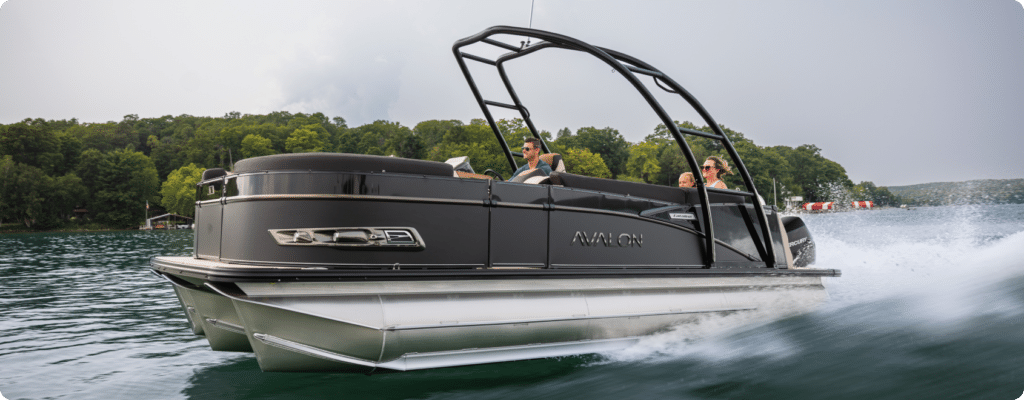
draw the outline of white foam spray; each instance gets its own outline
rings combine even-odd
[[[1024,224],[1019,219],[1019,209],[1009,222],[990,214],[999,210],[971,207],[938,207],[924,212],[899,210],[856,212],[804,217],[817,243],[817,267],[842,269],[842,277],[824,279],[832,300],[811,316],[828,326],[829,334],[840,336],[871,329],[918,330],[930,335],[957,332],[968,328],[968,320],[986,315],[1016,319],[1024,314],[1024,306],[1018,297],[1005,296],[1024,285]],[[606,354],[601,362],[659,362],[690,357],[711,362],[752,357],[784,357],[799,352],[801,344],[780,330],[764,329],[764,323],[735,316],[707,318],[698,323],[679,326],[667,332],[647,337],[628,349]]]

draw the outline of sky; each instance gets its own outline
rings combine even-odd
[[[36,118],[90,122],[119,121],[131,113],[143,118],[182,114],[219,117],[234,111],[249,115],[283,111],[341,116],[351,128],[381,119],[412,127],[423,120],[484,118],[450,50],[455,41],[494,25],[529,27],[559,33],[637,57],[662,70],[694,95],[718,122],[765,146],[815,144],[824,156],[843,165],[854,182],[871,181],[880,186],[1024,177],[1024,6],[1016,0],[947,0],[583,1],[522,0],[486,1],[174,1],[8,0],[0,8],[0,125]],[[510,78],[539,129],[552,132],[589,126],[616,128],[631,142],[642,141],[660,121],[637,93],[604,63],[574,52],[549,50],[508,64]],[[509,102],[492,67],[471,62],[471,69],[487,99]],[[706,124],[676,96],[658,93],[674,120]],[[501,54],[478,46],[465,51],[492,57]],[[498,119],[518,116],[499,112]]]

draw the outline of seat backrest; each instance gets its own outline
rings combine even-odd
[[[250,158],[239,161],[235,163],[233,172],[238,174],[265,171],[301,170],[306,171],[371,172],[382,172],[442,176],[453,176],[454,170],[452,166],[441,162],[371,155],[339,153],[288,153]]]
[[[532,184],[549,183],[550,181],[547,175],[543,171],[538,168],[534,168],[525,171],[510,180],[511,182]]]
[[[561,155],[557,153],[547,153],[539,156],[539,158],[552,167],[552,172],[567,172],[566,169],[565,163]]]
[[[682,188],[598,178],[566,173],[553,172],[550,177],[552,184],[572,188],[620,194],[682,204],[700,204],[699,196],[696,188]],[[744,203],[743,196],[708,191],[708,195],[710,203]]]
[[[484,179],[495,179],[488,175],[472,173],[463,171],[455,170],[454,172],[455,176],[461,178]]]

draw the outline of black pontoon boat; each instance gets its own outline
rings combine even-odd
[[[828,297],[820,278],[839,276],[838,270],[803,268],[814,260],[813,242],[799,218],[782,219],[775,208],[763,205],[739,156],[716,122],[688,92],[659,70],[633,57],[549,32],[500,25],[454,43],[453,52],[512,169],[518,164],[488,109],[496,107],[518,110],[534,136],[540,138],[527,110],[519,100],[503,67],[506,63],[548,48],[585,52],[608,64],[640,92],[675,138],[692,171],[700,168],[683,135],[693,135],[720,141],[749,191],[706,189],[697,173],[697,189],[684,189],[588,177],[568,173],[558,155],[545,155],[556,171],[547,177],[524,174],[510,183],[475,174],[463,159],[448,163],[352,154],[285,154],[240,160],[231,171],[208,169],[197,187],[194,257],[158,257],[151,260],[154,272],[172,283],[194,333],[205,335],[214,351],[254,351],[264,371],[340,371],[409,370],[599,352],[625,347],[648,335],[715,315],[742,314],[768,319],[807,311]],[[684,98],[716,132],[712,133],[678,128],[636,75],[651,77],[659,87]],[[511,104],[486,100],[474,82],[466,61],[495,66],[512,99]],[[509,52],[491,60],[462,51],[469,45],[498,47]],[[532,46],[515,46],[501,40],[510,36],[543,40]]]

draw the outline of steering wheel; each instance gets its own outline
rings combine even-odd
[[[495,178],[496,180],[500,181],[504,181],[503,177],[498,173],[495,171],[491,169],[488,169],[484,171],[484,174],[492,174]]]

